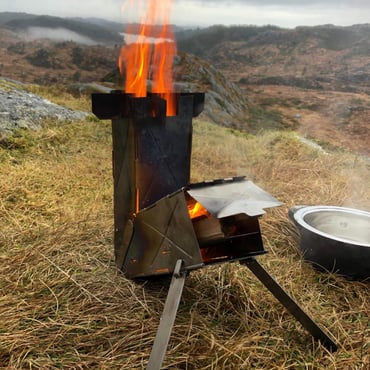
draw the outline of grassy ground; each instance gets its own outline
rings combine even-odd
[[[140,284],[127,280],[114,267],[112,240],[113,227],[110,123],[91,120],[57,127],[50,121],[40,132],[20,133],[9,146],[0,149],[0,369],[140,369],[146,366],[168,288],[168,281]],[[339,342],[339,350],[332,355],[311,337],[255,278],[240,264],[227,264],[194,272],[188,277],[163,368],[185,369],[368,369],[370,365],[370,296],[369,283],[348,281],[335,275],[318,273],[302,262],[297,249],[297,234],[287,215],[288,207],[297,204],[320,204],[347,205],[370,210],[370,169],[357,157],[344,153],[324,154],[303,144],[292,133],[266,133],[253,137],[195,120],[192,169],[192,181],[240,175],[246,175],[286,205],[267,212],[260,222],[266,247],[270,253],[258,259],[296,299],[321,326],[326,328]],[[66,105],[78,105],[78,101],[70,99]],[[88,110],[87,103],[84,99],[79,104]]]

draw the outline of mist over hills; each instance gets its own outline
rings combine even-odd
[[[206,90],[208,112],[213,121],[230,127],[243,128],[256,132],[261,129],[298,129],[305,135],[335,146],[339,143],[347,147],[357,149],[369,157],[370,123],[370,24],[343,27],[328,25],[285,29],[270,25],[264,26],[217,26],[189,29],[175,28],[181,68],[177,65],[176,82],[181,88]],[[63,18],[33,15],[24,13],[0,13],[0,76],[28,83],[47,84],[85,84],[109,79],[111,86],[122,88],[122,82],[118,85],[112,85],[117,82],[117,60],[120,48],[124,41],[122,33],[127,32],[127,25],[95,18]],[[138,33],[139,25],[134,25],[129,31]],[[153,28],[159,35],[160,25]]]
[[[30,29],[38,28],[45,29],[44,37],[48,38],[48,31],[53,30],[67,30],[90,39],[97,42],[103,43],[108,45],[122,42],[123,38],[120,34],[102,26],[87,22],[83,22],[76,20],[42,15],[33,17],[29,16],[25,18],[17,18],[15,17],[3,24],[8,28],[15,31],[20,31],[29,32]],[[61,40],[63,37],[61,34]]]
[[[90,40],[106,45],[121,44],[123,39],[122,33],[127,33],[129,28],[130,33],[139,34],[141,25],[136,23],[130,24],[123,23],[97,18],[82,18],[80,17],[66,18],[44,15],[36,15],[25,13],[20,13],[4,12],[0,14],[0,25],[15,31],[23,31],[27,32],[33,28],[48,29],[44,34],[46,38],[50,37],[50,30],[60,29],[72,31],[82,36],[90,38]],[[154,36],[161,34],[162,26],[152,25],[151,32]],[[174,32],[179,32],[185,30],[181,27],[172,24]],[[70,40],[65,37],[64,39]]]
[[[330,25],[324,25],[313,27],[297,27],[293,29],[284,29],[272,25],[262,26],[227,26],[218,25],[205,28],[187,29],[174,27],[179,51],[193,54],[213,64],[217,69],[222,70],[231,81],[246,85],[282,85],[308,88],[370,93],[370,73],[369,69],[370,43],[370,24],[343,27]],[[0,25],[8,30],[28,35],[31,39],[47,38],[57,41],[74,41],[78,43],[90,45],[98,44],[108,47],[120,46],[124,41],[123,32],[128,32],[127,24],[96,18],[65,18],[8,12],[0,14]],[[130,25],[130,33],[139,33],[139,24]],[[153,26],[152,32],[159,35],[161,26]]]

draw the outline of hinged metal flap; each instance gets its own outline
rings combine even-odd
[[[196,235],[194,231],[192,223],[189,217],[184,191],[180,191],[163,198],[150,207],[139,212],[134,219],[134,230],[132,240],[123,265],[123,270],[127,276],[131,278],[155,275],[172,273],[177,260],[181,259],[186,267],[203,264]]]
[[[218,218],[222,218],[243,213],[251,217],[259,216],[265,213],[264,209],[280,206],[282,203],[278,201],[268,193],[253,183],[242,178],[234,178],[221,181],[218,180],[211,182],[204,183],[204,186],[190,186],[187,192],[214,216]]]

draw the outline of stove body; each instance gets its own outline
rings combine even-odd
[[[148,364],[148,369],[160,369],[174,322],[186,276],[189,271],[215,264],[238,261],[247,266],[273,294],[315,338],[321,340],[329,350],[336,350],[336,345],[279,285],[257,261],[254,257],[265,253],[258,218],[264,214],[264,209],[281,205],[274,197],[243,177],[215,180],[194,184],[190,184],[190,172],[192,141],[192,119],[202,112],[204,105],[204,93],[175,94],[177,105],[177,116],[166,116],[166,101],[153,93],[144,98],[137,98],[119,91],[109,94],[92,94],[92,111],[99,119],[112,119],[114,196],[114,238],[115,260],[118,268],[129,278],[133,279],[172,274],[172,279],[161,321]]]
[[[192,119],[204,109],[204,94],[176,94],[177,108],[177,115],[172,117],[166,116],[166,102],[155,94],[144,98],[135,98],[128,94],[114,92],[110,94],[93,94],[93,112],[100,118],[112,119],[113,153],[115,248],[115,258],[117,266],[128,278],[134,278],[173,273],[177,259],[183,259],[183,268],[190,270],[216,263],[238,260],[265,253],[263,246],[258,219],[264,212],[264,208],[273,207],[282,204],[270,195],[243,177],[210,181],[197,184],[190,184],[190,174],[192,139]],[[198,216],[190,216],[191,209],[200,203],[204,211]]]

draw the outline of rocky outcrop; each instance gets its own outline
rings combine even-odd
[[[185,53],[180,53],[175,60],[175,72],[176,90],[187,92],[194,92],[198,91],[205,92],[206,102],[203,114],[212,121],[218,124],[229,127],[237,127],[243,121],[244,123],[249,111],[249,103],[245,95],[238,86],[227,79],[221,72],[216,69],[209,63],[193,55]]]
[[[47,119],[52,119],[61,122],[85,119],[89,115],[85,112],[75,111],[55,104],[41,97],[26,91],[23,84],[10,80],[0,79],[0,135],[4,135],[9,134],[16,129],[38,129],[42,127],[42,123]]]
[[[177,92],[205,92],[205,107],[200,117],[208,120],[219,125],[252,133],[258,132],[261,128],[274,129],[282,129],[291,128],[291,125],[286,123],[283,118],[279,113],[257,105],[250,100],[245,92],[240,89],[238,85],[233,82],[210,63],[196,56],[186,53],[179,53],[174,60],[174,81],[176,81],[174,89]],[[117,89],[121,89],[124,84],[120,75],[116,69],[109,73],[103,78],[103,82],[113,84]],[[151,88],[151,81],[147,81],[149,92]]]
[[[184,53],[179,53],[174,60],[174,81],[176,81],[174,89],[177,92],[205,92],[205,107],[201,117],[206,118],[213,122],[223,126],[238,128],[243,125],[245,129],[250,104],[246,96],[237,85],[233,83],[209,63],[200,58],[190,54]],[[106,75],[103,79],[104,83],[108,82],[117,86],[119,90],[124,84],[116,69]],[[152,83],[148,81],[148,90],[150,90]]]

